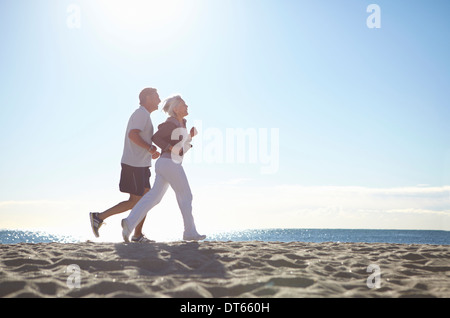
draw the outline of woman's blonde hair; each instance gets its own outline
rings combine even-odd
[[[173,96],[166,98],[163,103],[163,107],[162,110],[170,116],[172,117],[176,117],[174,110],[182,101],[182,99],[181,95],[173,95]]]

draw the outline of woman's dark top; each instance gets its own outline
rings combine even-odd
[[[169,148],[178,145],[181,149],[179,153],[181,157],[188,149],[192,147],[190,143],[192,137],[187,133],[186,126],[186,119],[183,119],[183,125],[177,119],[173,117],[169,117],[166,121],[158,126],[158,131],[153,135],[152,140],[161,150],[161,158],[171,158],[171,152]],[[184,139],[184,144],[178,144]],[[182,128],[179,130],[174,132],[177,128]]]

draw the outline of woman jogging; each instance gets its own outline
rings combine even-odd
[[[153,136],[152,140],[161,150],[161,155],[155,166],[156,177],[152,189],[144,195],[131,211],[128,217],[122,220],[122,234],[125,242],[128,242],[130,234],[152,208],[160,202],[170,185],[175,192],[178,204],[181,211],[184,223],[184,229],[183,240],[203,240],[207,236],[198,234],[194,221],[192,213],[192,193],[186,175],[182,166],[182,159],[184,154],[191,146],[190,142],[197,132],[194,127],[187,133],[185,117],[188,115],[188,107],[179,94],[165,99],[163,109],[168,115],[168,119],[158,127],[158,131]]]

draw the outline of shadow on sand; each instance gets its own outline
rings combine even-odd
[[[115,244],[115,248],[118,255],[123,260],[122,264],[125,266],[132,266],[137,269],[140,275],[150,276],[154,275],[158,276],[178,274],[181,275],[208,277],[225,278],[226,274],[226,270],[222,263],[218,261],[218,257],[214,251],[214,248],[207,243],[187,242],[177,242],[175,243],[152,243],[148,244],[122,243]]]

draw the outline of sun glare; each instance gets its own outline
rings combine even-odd
[[[183,25],[189,17],[192,12],[192,2],[183,0],[97,0],[100,9],[105,17],[117,28],[128,31],[137,32],[144,32],[152,30],[162,31],[170,31]]]

